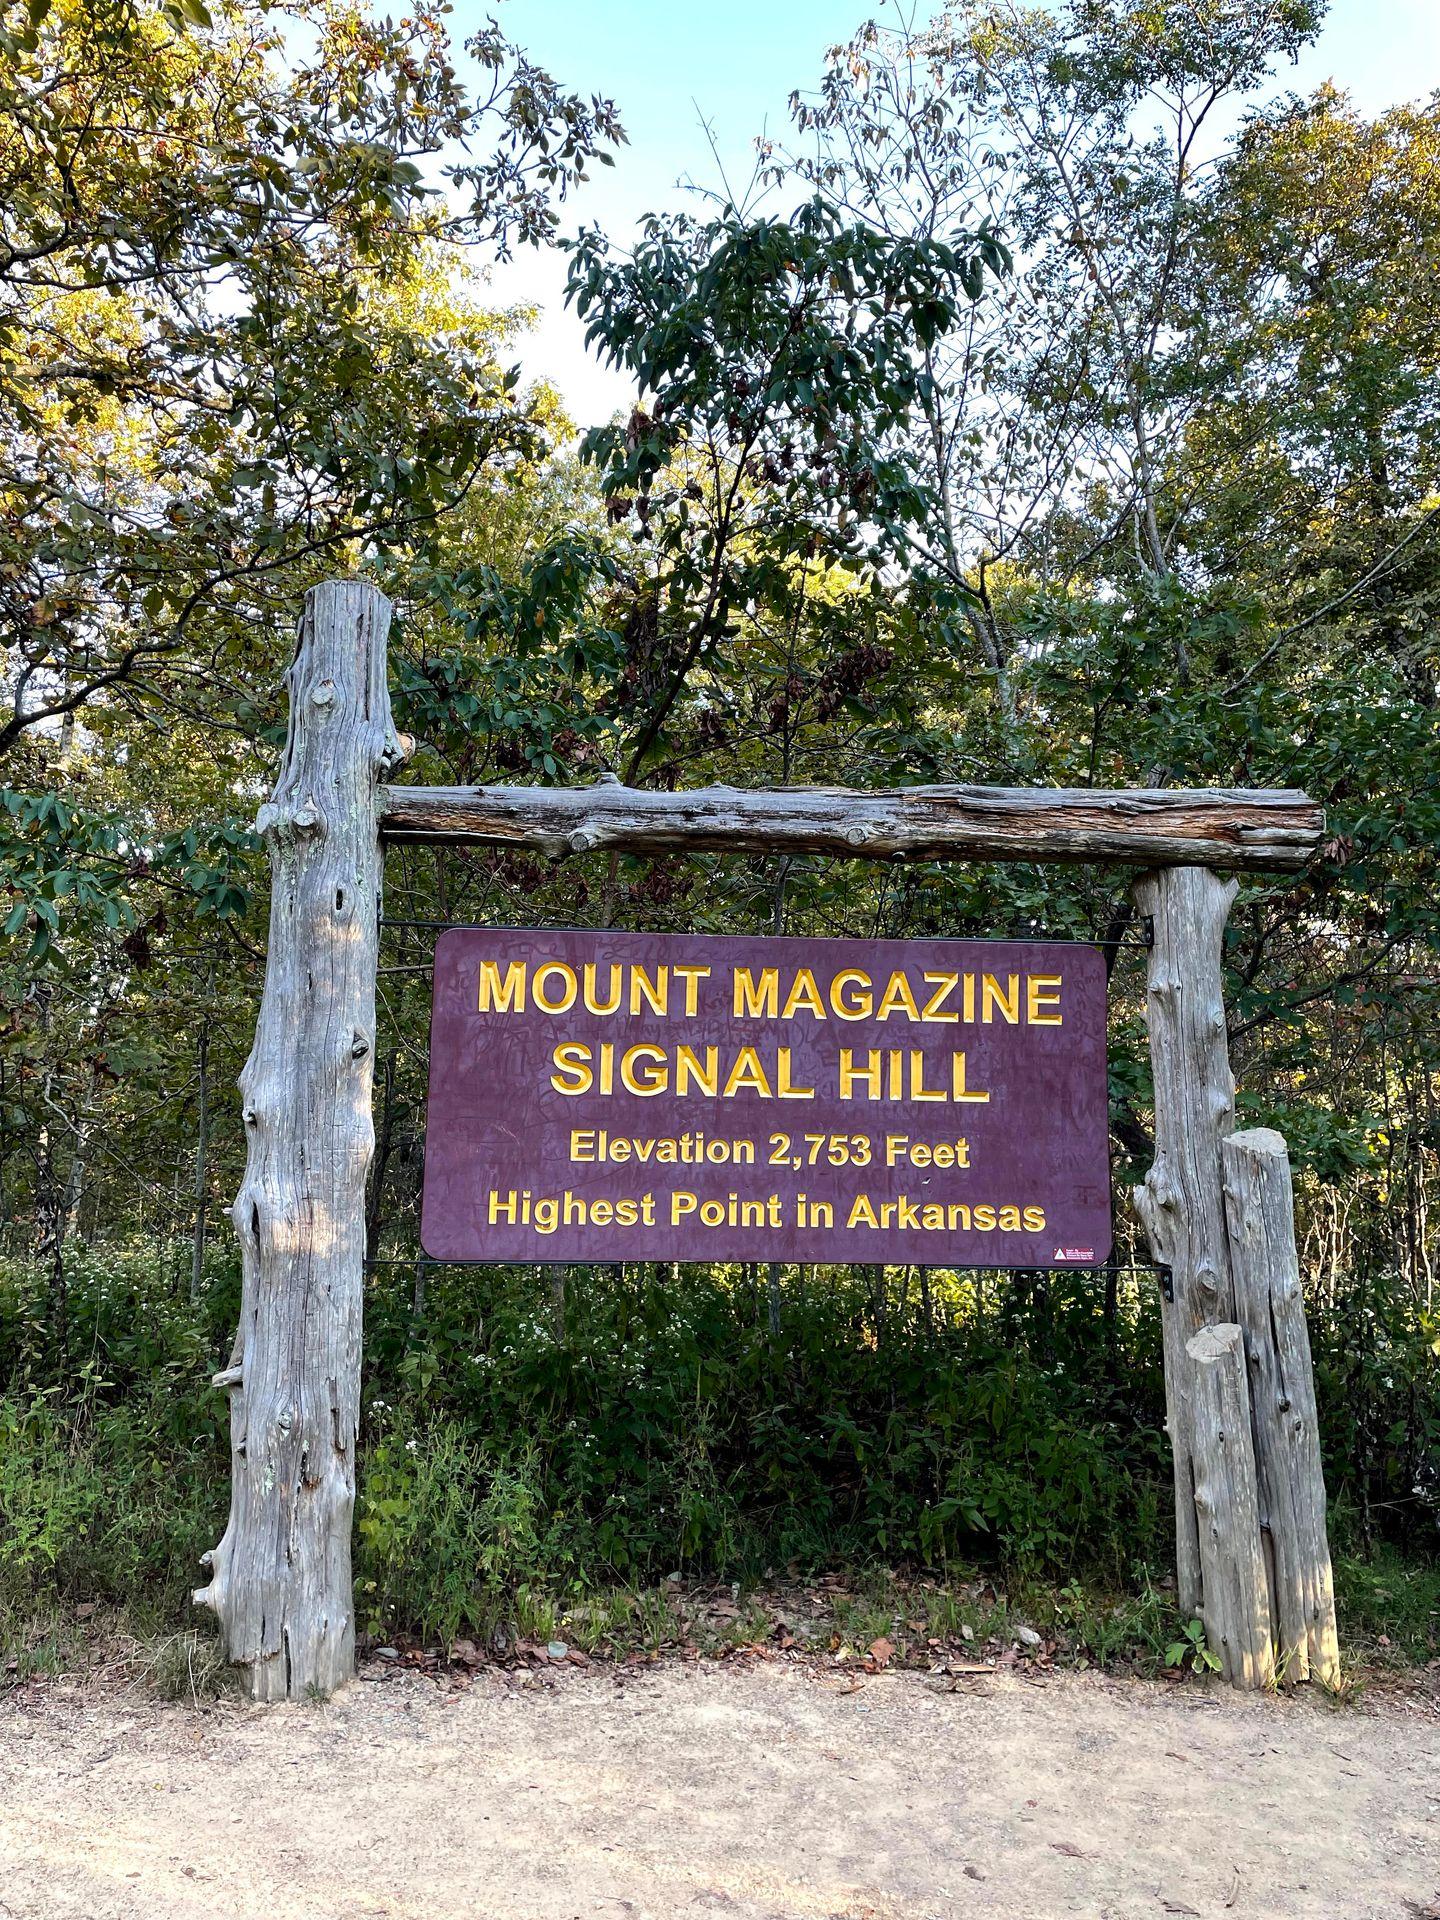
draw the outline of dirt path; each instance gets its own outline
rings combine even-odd
[[[980,1691],[947,1693],[921,1675],[896,1674],[854,1684],[801,1668],[699,1665],[615,1676],[567,1671],[553,1688],[523,1688],[486,1674],[458,1695],[409,1675],[352,1687],[330,1707],[195,1711],[49,1688],[0,1709],[0,1915],[12,1920],[683,1920],[926,1920],[972,1915],[1147,1920],[1192,1913],[1221,1920],[1403,1920],[1440,1913],[1440,1721],[1433,1707],[1369,1706],[1343,1711],[1082,1676],[985,1679]]]

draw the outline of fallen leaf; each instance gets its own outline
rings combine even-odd
[[[889,1662],[894,1652],[893,1643],[886,1637],[880,1636],[870,1643],[868,1651],[877,1668],[883,1669]]]
[[[1180,1902],[1175,1902],[1162,1898],[1161,1904],[1167,1913],[1189,1916],[1193,1916],[1195,1920],[1199,1920],[1199,1910]]]
[[[1049,1842],[1052,1849],[1068,1857],[1083,1859],[1088,1857],[1082,1849],[1070,1841]]]

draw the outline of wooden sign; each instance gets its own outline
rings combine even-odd
[[[1000,1267],[1090,1265],[1106,1260],[1111,1246],[1105,1037],[1106,974],[1098,949],[1067,943],[830,940],[457,928],[442,932],[436,947],[421,1245],[432,1259],[458,1261],[778,1260]]]

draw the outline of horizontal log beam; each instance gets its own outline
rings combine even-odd
[[[381,829],[388,840],[474,843],[536,849],[553,856],[601,849],[648,854],[682,851],[828,854],[832,856],[1110,862],[1137,865],[1204,865],[1253,871],[1300,869],[1318,850],[1324,829],[1324,810],[1301,792],[1288,790],[1080,790],[935,786],[870,791],[824,788],[740,790],[722,786],[671,792],[626,788],[612,775],[589,787],[388,787],[381,791]]]

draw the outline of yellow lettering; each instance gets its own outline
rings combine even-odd
[[[763,968],[757,980],[747,968],[736,968],[733,985],[733,1013],[735,1017],[776,1017],[778,1003],[778,968]]]
[[[812,1087],[794,1086],[791,1079],[792,1065],[792,1051],[790,1047],[780,1047],[777,1053],[777,1094],[780,1099],[812,1099],[816,1090]]]
[[[508,965],[502,981],[499,964],[491,959],[481,962],[479,973],[478,1010],[481,1014],[492,1011],[508,1012],[525,1010],[527,965],[523,962],[513,962]]]
[[[923,1052],[919,1050],[911,1050],[909,1056],[909,1097],[915,1101],[943,1101],[948,1097],[944,1088],[928,1089],[924,1083],[925,1062]]]
[[[824,1007],[812,972],[807,967],[798,970],[783,1009],[782,1017],[789,1020],[801,1006],[821,1020],[826,1017]]]
[[[551,1085],[554,1090],[564,1095],[574,1096],[588,1092],[593,1084],[593,1072],[590,1064],[592,1056],[590,1047],[582,1043],[563,1043],[554,1049],[552,1063],[555,1069],[551,1076]],[[574,1076],[569,1082],[562,1076]]]
[[[698,1009],[698,996],[699,982],[710,977],[711,969],[707,966],[700,966],[684,963],[676,963],[673,968],[674,975],[684,982],[685,994],[685,1013],[687,1017],[694,1017]]]
[[[531,987],[534,1003],[539,1010],[555,1015],[565,1011],[573,1005],[579,990],[579,982],[573,969],[563,961],[547,962],[536,970],[532,976]],[[562,997],[555,1001],[548,998],[541,985],[552,976],[558,976],[562,983],[561,990]]]
[[[657,966],[653,980],[646,969],[634,964],[631,971],[629,1003],[629,1014],[634,1017],[640,1013],[640,1003],[642,997],[647,1001],[652,1011],[662,1016],[666,1015],[668,1008],[668,967],[664,965]]]
[[[1027,975],[1027,1020],[1029,1024],[1063,1024],[1063,1017],[1059,1011],[1062,976],[1058,975]],[[1039,1011],[1041,1007],[1058,1009],[1052,1013]],[[1041,989],[1054,989],[1053,993]]]
[[[583,969],[583,997],[586,1010],[596,1014],[613,1014],[619,1009],[621,998],[621,968],[617,963],[610,966],[609,998],[603,1001],[599,997],[597,989],[598,964],[594,962],[586,962]]]
[[[854,1067],[854,1054],[850,1048],[840,1050],[839,1073],[839,1090],[842,1101],[854,1098],[853,1087],[857,1081],[864,1081],[866,1086],[866,1096],[872,1100],[881,1098],[881,1057],[878,1049],[870,1049],[867,1053],[867,1065],[863,1068]]]
[[[967,1087],[967,1078],[966,1055],[963,1051],[955,1051],[952,1055],[952,1099],[957,1102],[970,1102],[985,1103],[989,1101],[989,1092],[976,1089],[971,1091]]]
[[[873,995],[869,974],[859,969],[844,969],[833,977],[830,984],[829,998],[832,1011],[839,1019],[853,1021],[868,1018],[873,1010]],[[852,985],[859,989],[856,1004],[851,1004],[842,998],[843,989]]]
[[[958,983],[959,977],[957,973],[937,971],[927,971],[922,975],[926,983],[933,986],[935,990],[925,1004],[921,1013],[922,1020],[946,1023],[958,1023],[960,1017],[957,1011],[943,1012],[939,1010],[950,993]]]
[[[1010,1024],[1017,1024],[1020,1016],[1020,978],[1018,974],[1006,975],[1006,986],[1003,992],[994,974],[984,974],[982,982],[982,1021],[987,1024],[991,1022],[993,1010],[998,1009],[1004,1019]]]
[[[630,1092],[642,1097],[652,1096],[666,1091],[669,1077],[667,1057],[663,1049],[650,1045],[637,1045],[627,1049],[622,1057],[620,1070],[622,1083]],[[646,1062],[651,1063],[642,1078],[640,1074]]]
[[[754,1091],[763,1098],[772,1098],[769,1083],[756,1051],[753,1047],[746,1046],[740,1049],[724,1085],[722,1097],[732,1097],[739,1090],[746,1089]]]
[[[906,977],[902,972],[894,972],[890,977],[875,1016],[878,1022],[885,1020],[898,1010],[902,1010],[912,1020],[918,1020],[919,1014],[912,990]]]
[[[677,1048],[676,1063],[675,1092],[678,1097],[688,1093],[692,1080],[701,1093],[714,1097],[718,1091],[718,1047],[708,1046],[705,1050],[706,1059],[703,1068],[695,1051],[689,1045],[682,1045]]]

